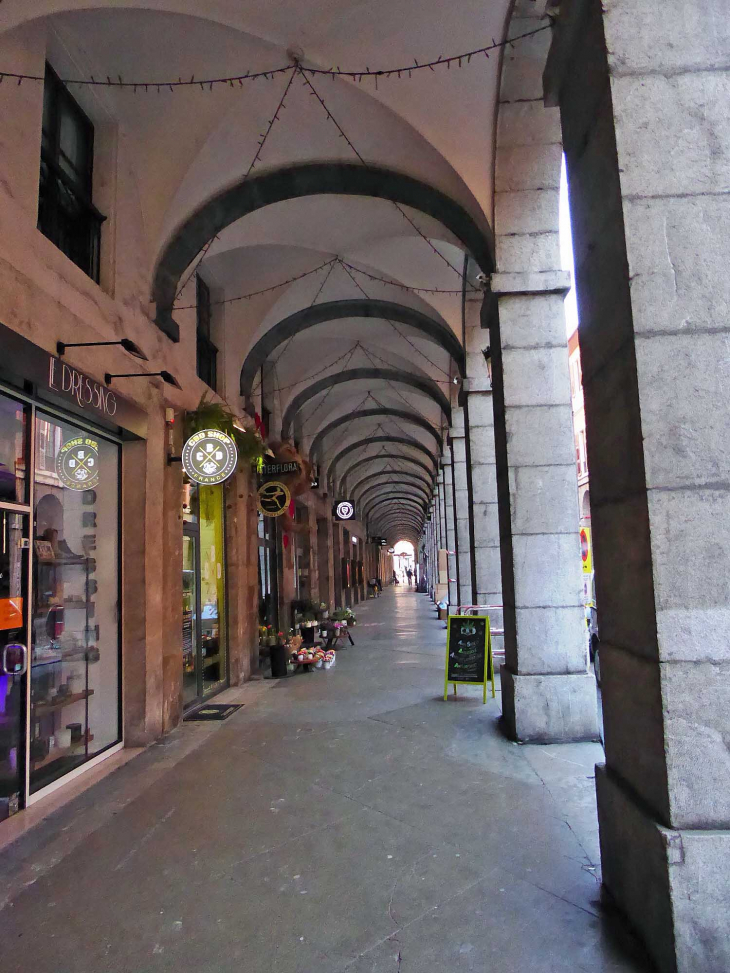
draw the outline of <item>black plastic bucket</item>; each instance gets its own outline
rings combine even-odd
[[[274,678],[281,678],[287,676],[287,651],[286,646],[282,645],[270,646],[270,651],[271,673]]]

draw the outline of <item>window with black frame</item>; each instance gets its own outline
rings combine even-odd
[[[46,64],[43,114],[38,218],[38,229],[95,281],[99,282],[99,267],[101,226],[105,218],[92,203],[94,127],[50,66]]]
[[[211,322],[212,314],[210,289],[203,279],[197,274],[196,279],[197,334],[197,376],[213,390],[217,388],[217,358],[218,350],[211,340]]]

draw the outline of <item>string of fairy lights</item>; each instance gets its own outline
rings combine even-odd
[[[254,290],[234,297],[211,301],[211,306],[217,306],[252,300],[257,297],[268,294],[314,275],[326,268],[337,264],[354,274],[375,282],[403,291],[417,294],[432,295],[461,296],[462,292],[461,288],[450,289],[433,287],[431,288],[406,284],[391,278],[377,275],[358,267],[339,256],[335,256],[311,269],[289,277],[272,285]],[[187,304],[181,305],[175,304],[173,310],[194,310],[198,304]]]
[[[315,77],[344,78],[359,83],[372,79],[376,84],[382,80],[397,80],[410,79],[414,73],[430,71],[458,69],[471,63],[473,59],[482,57],[489,58],[490,54],[547,30],[553,26],[551,22],[501,41],[492,38],[490,43],[462,53],[425,60],[413,59],[413,63],[381,69],[372,69],[368,66],[357,69],[343,69],[338,66],[327,68],[305,65],[298,61],[274,68],[242,72],[234,75],[214,76],[198,78],[193,74],[188,78],[180,77],[163,80],[125,80],[120,73],[113,77],[61,78],[62,83],[69,86],[104,87],[135,92],[174,92],[181,89],[197,89],[210,91],[217,87],[242,88],[246,82],[261,80],[269,81],[290,71],[296,65],[306,76]],[[0,83],[6,80],[22,85],[23,82],[44,82],[44,75],[0,70]]]
[[[208,92],[218,89],[243,89],[247,82],[275,80],[279,76],[287,76],[286,85],[273,114],[259,137],[256,150],[242,181],[248,179],[261,159],[272,131],[280,118],[295,79],[300,78],[356,159],[364,168],[372,168],[327,104],[323,95],[313,82],[319,78],[342,79],[359,84],[372,81],[377,89],[380,82],[411,79],[414,74],[457,70],[481,58],[489,59],[491,54],[551,29],[552,19],[530,30],[500,41],[492,38],[491,42],[461,53],[429,59],[413,58],[413,62],[394,67],[344,69],[339,66],[317,67],[294,58],[288,64],[261,70],[249,70],[231,75],[194,76],[155,80],[125,79],[122,75],[99,77],[65,77],[60,79],[67,87],[107,88],[134,93],[156,93],[198,90]],[[280,282],[236,296],[212,302],[215,306],[247,301],[287,287],[327,269],[327,274],[319,286],[312,303],[316,303],[334,268],[341,267],[361,294],[370,298],[356,277],[415,294],[461,296],[464,289],[477,290],[437,247],[400,203],[390,200],[395,209],[440,260],[460,278],[461,288],[426,287],[411,285],[364,270],[337,255],[306,271],[288,277]],[[273,391],[278,393],[297,386],[339,365],[346,368],[359,349],[371,363],[391,364],[358,342],[343,354],[306,379],[287,385],[278,385]],[[196,255],[189,271],[178,287],[173,310],[195,309],[195,304],[177,305],[178,300],[219,237],[216,232]],[[0,83],[43,83],[45,75],[0,69]],[[441,373],[448,376],[447,372],[433,361],[392,322],[388,320],[398,336]],[[319,412],[332,391],[331,387],[313,410]],[[409,407],[414,407],[388,380],[388,384]],[[287,349],[291,338],[278,356],[277,362]]]

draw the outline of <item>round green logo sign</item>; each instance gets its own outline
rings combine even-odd
[[[209,429],[195,433],[186,441],[182,453],[182,462],[185,472],[192,481],[202,485],[215,485],[223,482],[233,474],[236,468],[238,459],[237,448],[232,438],[219,430]]]
[[[56,473],[66,487],[76,490],[85,490],[93,488],[98,484],[100,475],[99,464],[98,442],[88,437],[80,436],[64,442],[56,457]]]

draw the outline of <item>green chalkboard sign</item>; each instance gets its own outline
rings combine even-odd
[[[492,683],[492,695],[495,696],[493,664],[491,646],[490,621],[488,616],[448,615],[447,627],[446,667],[444,689],[444,699],[448,698],[448,684],[453,683],[455,696],[457,684],[484,685],[483,699],[486,703],[487,681]]]

